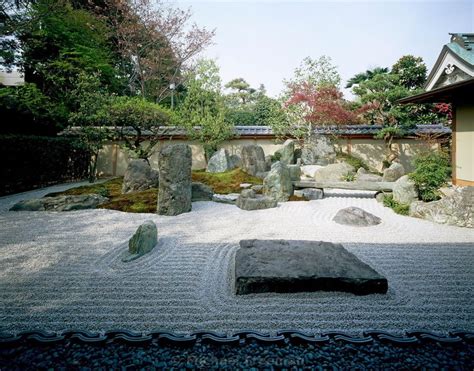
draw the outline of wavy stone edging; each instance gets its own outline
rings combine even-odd
[[[341,341],[355,345],[368,344],[374,341],[386,342],[395,345],[418,345],[424,342],[434,342],[444,345],[465,343],[474,344],[474,332],[460,330],[450,331],[448,335],[441,335],[427,331],[414,330],[408,331],[403,335],[395,335],[386,331],[370,330],[363,332],[362,337],[350,335],[343,332],[333,331],[320,334],[308,334],[300,331],[286,330],[279,331],[274,335],[249,330],[236,332],[230,335],[222,334],[210,331],[199,331],[189,334],[179,334],[168,331],[156,331],[140,333],[123,329],[117,329],[100,333],[78,330],[68,330],[55,333],[41,330],[24,331],[17,334],[0,333],[0,347],[13,347],[22,342],[44,345],[54,344],[68,340],[77,341],[82,343],[102,345],[112,341],[122,342],[132,345],[144,345],[154,340],[166,345],[193,346],[197,341],[223,345],[243,345],[248,341],[255,341],[261,344],[283,344],[288,342],[298,344],[327,344],[332,340]]]

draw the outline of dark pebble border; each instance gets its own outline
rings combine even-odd
[[[446,336],[424,331],[410,331],[401,336],[382,331],[367,331],[357,338],[340,332],[329,332],[313,335],[297,331],[279,331],[276,336],[252,331],[242,331],[227,335],[206,331],[199,331],[186,335],[165,331],[156,331],[141,333],[118,329],[99,333],[92,333],[87,331],[71,330],[55,333],[36,330],[12,334],[0,334],[0,370],[49,369],[80,370],[99,369],[141,369],[145,370],[162,369],[285,369],[289,370],[306,369],[403,369],[410,370],[423,368],[438,369],[474,370],[474,332],[453,331]]]

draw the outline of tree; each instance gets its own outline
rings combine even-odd
[[[338,88],[341,82],[341,78],[337,70],[336,66],[333,65],[330,57],[324,55],[315,60],[310,57],[304,58],[300,66],[295,69],[293,78],[289,80],[284,80],[283,82],[286,87],[284,94],[285,98],[288,98],[298,86],[305,84],[313,87],[317,89],[321,87],[325,87],[329,86]]]
[[[222,94],[221,81],[219,74],[219,68],[213,60],[203,60],[199,61],[195,70],[188,79],[187,94],[185,99],[180,108],[180,116],[182,124],[187,130],[190,137],[198,141],[203,145],[207,160],[217,148],[220,143],[234,135],[233,125],[226,120],[226,110]]]
[[[399,82],[405,87],[410,90],[422,88],[426,80],[427,73],[427,69],[426,65],[421,57],[415,57],[411,55],[407,55],[400,58],[392,67],[391,73],[399,75]]]
[[[123,96],[114,98],[108,109],[110,117],[108,122],[118,130],[120,139],[124,141],[124,146],[130,153],[133,157],[148,160],[154,150],[155,145],[158,143],[161,135],[161,126],[175,125],[175,117],[173,112],[155,103],[150,102],[140,97],[127,97]]]
[[[379,74],[384,74],[389,73],[389,69],[384,67],[376,67],[371,70],[367,70],[364,72],[359,73],[354,76],[350,79],[348,81],[345,87],[346,88],[350,88],[364,81],[370,80],[371,79],[375,76]]]
[[[225,88],[229,89],[233,92],[227,96],[231,105],[238,106],[244,106],[252,102],[253,99],[256,92],[255,88],[251,88],[250,84],[246,82],[243,78],[237,78],[232,80],[225,85]]]
[[[289,129],[291,134],[296,137],[307,141],[311,139],[315,126],[330,125],[352,124],[358,122],[360,113],[366,108],[364,106],[355,111],[351,110],[349,103],[343,99],[343,95],[335,86],[323,85],[317,88],[309,83],[304,83],[295,87],[290,98],[285,104],[291,123]]]
[[[74,133],[78,135],[81,142],[90,154],[89,169],[89,182],[93,183],[96,179],[96,171],[99,152],[103,147],[106,141],[112,138],[112,132],[104,126],[108,123],[109,119],[108,107],[111,98],[101,84],[98,75],[88,75],[83,73],[79,75],[75,85],[75,89],[71,93],[71,99],[74,103],[73,112],[69,118],[69,123],[77,129]]]
[[[183,71],[190,67],[191,60],[210,44],[215,31],[208,31],[204,28],[199,28],[194,24],[188,25],[191,15],[189,10],[185,11],[171,7],[162,1],[142,0],[106,0],[107,8],[107,18],[115,32],[115,40],[117,49],[123,59],[123,63],[129,67],[128,83],[132,93],[138,94],[145,98],[158,102],[170,95],[170,84],[178,85],[184,82]]]

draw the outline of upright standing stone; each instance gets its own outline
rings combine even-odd
[[[271,197],[278,201],[288,201],[289,197],[293,194],[293,186],[290,171],[286,165],[280,162],[275,162],[272,166],[271,170],[265,178],[263,182],[263,193],[267,196]]]
[[[191,211],[192,203],[192,182],[191,177],[192,155],[191,148],[187,145],[181,144],[167,146],[162,148],[159,153],[159,181],[160,185],[158,195],[158,206],[157,210],[158,214],[172,216]]]
[[[231,170],[235,167],[232,159],[227,150],[222,148],[214,153],[208,162],[207,168],[207,172],[214,173],[218,173],[225,172]]]
[[[305,165],[322,165],[324,166],[335,162],[336,158],[336,152],[334,144],[327,137],[323,136],[317,136],[312,138],[307,142],[303,145],[301,156],[302,163]]]
[[[412,202],[418,200],[418,193],[416,189],[415,183],[410,179],[408,175],[404,175],[397,180],[394,184],[393,189],[393,199],[399,203],[408,205]]]
[[[290,165],[295,163],[295,141],[291,139],[287,139],[284,144],[282,148],[275,152],[280,154],[280,158],[279,161],[286,165]]]
[[[242,169],[249,174],[255,176],[260,176],[266,172],[266,166],[265,155],[262,147],[257,145],[246,145],[242,147],[241,157],[242,163]]]

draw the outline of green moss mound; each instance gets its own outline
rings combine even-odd
[[[408,215],[409,213],[409,205],[403,204],[400,203],[394,200],[392,195],[384,195],[383,202],[384,206],[392,208],[395,213],[402,215]]]
[[[192,180],[195,182],[201,182],[213,188],[214,192],[219,194],[240,193],[241,189],[239,184],[248,183],[256,185],[260,185],[264,183],[261,179],[250,175],[239,168],[227,172],[219,173],[208,173],[204,170],[194,171],[192,175]]]
[[[45,196],[50,197],[62,195],[98,194],[109,198],[109,201],[99,206],[99,208],[136,213],[155,213],[157,208],[158,188],[152,188],[145,191],[123,194],[121,193],[123,178],[115,178],[104,182],[87,185],[69,189],[63,192],[51,193]],[[214,192],[223,194],[236,193],[241,193],[240,183],[262,184],[262,180],[252,176],[239,169],[235,169],[231,171],[222,173],[207,173],[202,170],[192,172],[192,180],[196,182],[201,182],[213,188]]]

